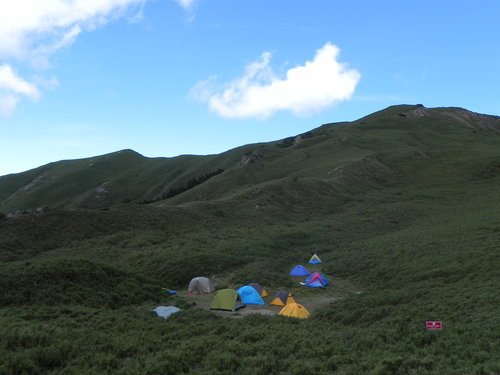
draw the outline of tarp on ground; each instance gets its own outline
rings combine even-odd
[[[180,309],[174,306],[159,306],[152,310],[152,311],[156,313],[158,317],[160,317],[166,319],[170,317],[171,315],[180,311],[182,311]]]

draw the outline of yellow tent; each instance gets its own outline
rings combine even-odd
[[[279,311],[279,315],[296,318],[303,319],[309,318],[310,314],[305,307],[297,303],[291,303],[282,308],[280,312]]]
[[[291,303],[296,303],[295,299],[292,297],[291,293],[289,293],[285,291],[277,291],[273,297],[272,301],[271,302],[272,305],[280,306],[284,306]]]

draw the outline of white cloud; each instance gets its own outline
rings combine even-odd
[[[22,59],[31,57],[31,50],[37,51],[47,49],[49,53],[71,44],[79,33],[84,29],[90,30],[106,23],[111,19],[121,16],[131,5],[140,5],[146,0],[15,0],[0,0],[0,58],[13,57]]]
[[[28,82],[16,74],[16,73],[11,66],[4,64],[0,66],[0,89],[10,92],[27,96],[33,99],[38,99],[39,95],[38,89],[33,85]]]
[[[196,0],[176,0],[179,5],[186,11],[191,11],[194,6],[196,2]]]
[[[12,114],[17,104],[21,97],[27,97],[33,100],[37,100],[40,95],[39,91],[36,85],[30,83],[18,75],[10,65],[2,64],[0,67],[0,115],[4,116],[8,116]]]
[[[31,95],[25,91],[17,91],[12,87],[8,88],[0,86],[0,114],[11,114],[17,103],[22,96],[33,97],[35,91],[38,99],[39,92],[35,85],[18,76],[11,67],[14,63],[26,63],[35,69],[46,69],[50,67],[49,58],[58,51],[73,44],[80,33],[84,31],[92,30],[126,14],[129,9],[142,6],[146,0],[13,0],[0,0],[0,65],[3,69],[4,78],[9,75],[9,83],[15,82],[11,79],[16,76],[17,88],[23,90],[29,89]]]
[[[268,117],[277,111],[288,110],[299,116],[305,116],[319,111],[338,102],[350,99],[361,77],[358,71],[337,60],[340,49],[331,43],[327,43],[318,50],[314,58],[303,65],[289,69],[283,78],[277,77],[270,66],[271,53],[267,52],[262,53],[261,59],[248,65],[243,76],[226,84],[220,89],[214,88],[214,78],[200,82],[191,90],[194,97],[208,104],[210,109],[225,118],[264,118]]]

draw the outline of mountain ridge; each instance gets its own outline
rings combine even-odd
[[[219,154],[203,155],[184,155],[168,158],[160,157],[150,158],[128,148],[107,154],[86,158],[53,162],[25,172],[0,177],[0,211],[8,212],[46,206],[73,208],[107,208],[123,202],[155,202],[169,196],[169,202],[178,204],[193,201],[215,199],[233,194],[244,186],[271,182],[283,178],[318,178],[341,183],[351,178],[351,184],[359,180],[371,184],[367,177],[371,174],[380,179],[384,175],[388,178],[395,173],[387,163],[395,163],[381,145],[386,142],[386,149],[397,150],[392,157],[428,160],[432,157],[434,145],[429,137],[454,137],[451,133],[464,128],[476,132],[492,131],[498,134],[500,130],[500,117],[480,114],[454,107],[427,108],[422,105],[394,105],[351,122],[328,123],[301,134],[275,141],[244,145]],[[461,141],[472,142],[472,133]],[[205,177],[220,172],[209,181]]]

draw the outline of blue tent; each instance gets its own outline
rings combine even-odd
[[[301,265],[297,265],[291,270],[290,275],[293,276],[306,276],[310,275],[310,273],[306,268]]]
[[[257,291],[252,287],[247,285],[248,286],[243,286],[239,288],[237,292],[239,295],[242,303],[247,304],[264,305],[264,302]]]
[[[314,280],[314,281],[306,283],[306,286],[310,288],[323,288],[326,286],[319,280]]]
[[[308,287],[313,288],[322,288],[329,284],[329,279],[325,276],[317,272],[315,272],[309,276],[305,281],[305,285]]]
[[[180,309],[176,307],[172,306],[159,306],[152,310],[153,311],[160,317],[166,319],[170,317],[171,315],[180,311]]]
[[[321,261],[317,254],[316,253],[310,258],[309,263],[310,264],[320,264],[321,262]]]

